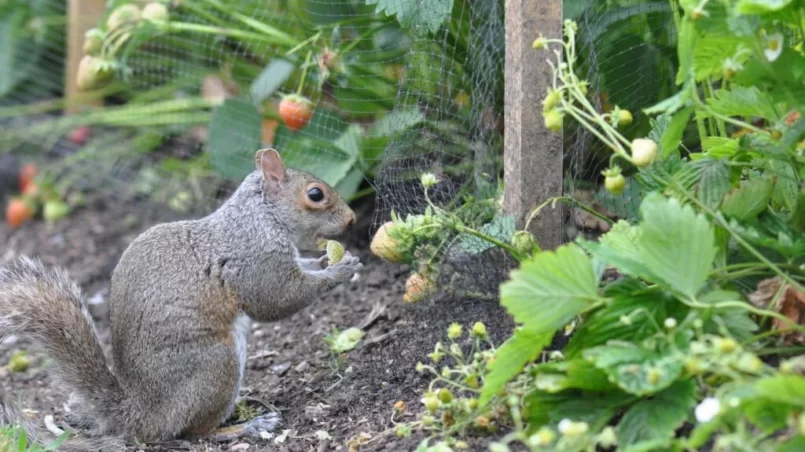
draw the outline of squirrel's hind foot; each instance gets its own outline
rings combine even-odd
[[[247,438],[260,440],[267,439],[267,435],[275,431],[280,422],[280,416],[276,413],[267,413],[242,423],[230,426],[222,427],[213,432],[208,439],[214,442],[226,442],[234,440]]]

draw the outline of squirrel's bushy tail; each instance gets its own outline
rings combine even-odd
[[[92,320],[87,309],[80,289],[62,269],[44,267],[40,261],[23,256],[0,264],[0,338],[13,334],[25,335],[36,341],[48,354],[52,360],[51,375],[76,397],[87,413],[99,419],[115,419],[116,414],[105,411],[120,407],[124,394],[116,377],[109,369]],[[19,424],[25,427],[29,435],[36,435],[30,423],[16,408],[0,389],[0,424]]]

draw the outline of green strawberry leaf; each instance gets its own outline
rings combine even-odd
[[[705,282],[716,255],[715,238],[712,224],[702,215],[697,213],[689,206],[683,206],[676,198],[666,198],[658,193],[652,193],[644,199],[640,209],[643,220],[640,226],[640,233],[636,239],[642,262],[653,274],[658,275],[673,289],[693,299]]]
[[[479,400],[479,404],[484,405],[490,401],[511,379],[520,373],[527,364],[535,360],[545,346],[551,342],[554,332],[538,332],[524,328],[515,330],[512,336],[497,349],[494,361],[488,366],[489,372],[484,381]]]
[[[261,148],[261,118],[259,112],[252,103],[236,98],[230,98],[213,110],[209,127],[209,137],[206,148],[212,165],[221,176],[233,180],[240,180],[254,170],[254,153]]]
[[[669,386],[678,378],[682,371],[682,364],[676,357],[643,348],[633,343],[614,341],[606,345],[590,348],[583,351],[583,357],[605,372],[611,381],[624,391],[639,396],[643,396],[653,394],[663,390]]]
[[[773,193],[774,186],[774,182],[771,178],[765,177],[758,177],[743,181],[739,187],[726,194],[722,203],[721,210],[726,216],[731,217],[743,222],[754,219],[762,212],[766,209]]]
[[[643,400],[633,405],[624,415],[616,427],[616,435],[618,439],[619,450],[631,452],[647,450],[657,450],[667,447],[674,436],[675,432],[685,421],[696,404],[696,386],[692,380],[683,380],[674,383],[666,389],[656,394],[650,399]]]

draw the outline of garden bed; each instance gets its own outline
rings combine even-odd
[[[282,444],[274,444],[274,439],[245,448],[242,441],[226,444],[194,444],[181,442],[149,447],[144,450],[349,450],[349,443],[364,442],[360,450],[412,450],[421,437],[416,435],[399,442],[394,430],[394,421],[412,419],[398,414],[392,419],[394,403],[401,399],[410,407],[409,412],[420,409],[420,400],[428,379],[414,371],[416,362],[425,360],[437,341],[443,340],[448,323],[456,321],[468,327],[478,320],[485,321],[494,342],[499,343],[511,333],[512,321],[496,302],[449,300],[428,301],[414,305],[405,305],[401,302],[407,268],[384,263],[368,251],[373,204],[370,198],[354,207],[361,221],[344,242],[349,250],[360,255],[366,266],[358,282],[336,289],[308,308],[283,321],[255,325],[250,336],[247,370],[242,394],[272,405],[281,413],[282,421],[278,435],[290,429]],[[48,265],[63,266],[83,288],[91,306],[101,338],[108,351],[109,335],[106,305],[110,273],[129,242],[153,224],[182,218],[179,214],[147,203],[104,196],[92,200],[65,220],[49,225],[42,222],[29,222],[25,227],[13,230],[5,225],[0,225],[0,241],[6,244],[4,252],[39,256]],[[48,413],[61,420],[67,395],[51,385],[44,355],[31,349],[31,367],[24,373],[3,373],[4,385],[17,397],[23,408],[33,410],[38,425]],[[359,345],[338,364],[323,339],[335,326],[342,330],[353,326],[362,327],[367,334]],[[28,342],[21,338],[15,343],[2,344],[2,362],[7,362],[12,351],[28,347]],[[477,450],[486,450],[487,439],[477,439]]]

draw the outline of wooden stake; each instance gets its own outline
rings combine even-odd
[[[516,217],[518,228],[522,228],[530,212],[540,204],[548,199],[562,195],[563,182],[562,136],[545,128],[542,113],[542,101],[552,80],[552,71],[546,60],[555,56],[531,47],[534,40],[541,34],[547,38],[562,39],[562,0],[506,0],[505,121],[504,178],[504,210]],[[561,203],[555,208],[545,207],[531,223],[529,229],[536,237],[542,249],[553,249],[561,245],[565,237]]]

